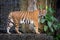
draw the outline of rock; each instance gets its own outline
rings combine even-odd
[[[0,34],[0,39],[3,40],[53,40],[53,37],[51,36],[49,36],[45,34],[20,34],[22,35],[14,34]]]

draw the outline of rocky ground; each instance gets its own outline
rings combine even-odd
[[[20,35],[16,34],[0,34],[0,40],[53,40],[53,37],[51,36],[49,36],[45,34],[24,34]]]

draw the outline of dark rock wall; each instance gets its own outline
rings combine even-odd
[[[56,17],[59,21],[60,23],[60,0],[57,0],[56,3]]]
[[[20,1],[18,0],[0,0],[0,30],[5,30],[6,28],[7,20],[8,14],[12,11],[19,11],[20,10],[19,5],[20,5]]]

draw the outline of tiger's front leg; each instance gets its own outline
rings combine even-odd
[[[40,32],[38,30],[38,19],[36,19],[34,20],[35,30],[36,34],[40,34]]]
[[[15,20],[15,29],[18,34],[22,34],[23,33],[19,32],[19,21],[17,20]]]

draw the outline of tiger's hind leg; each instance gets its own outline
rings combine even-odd
[[[7,28],[7,33],[10,34],[12,33],[9,32],[11,28],[13,25],[13,23],[8,23]]]
[[[11,27],[7,27],[7,33],[10,34],[11,34],[9,31]]]

